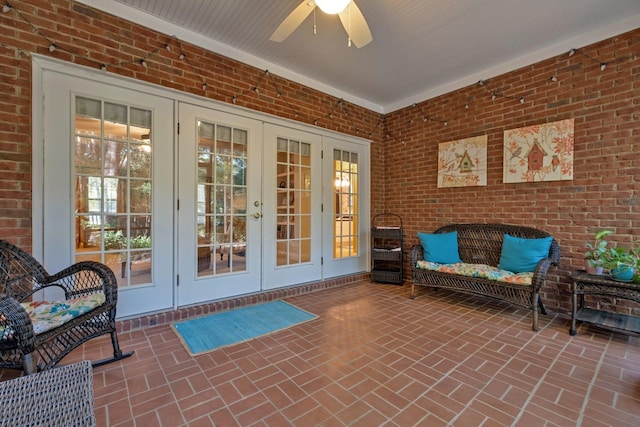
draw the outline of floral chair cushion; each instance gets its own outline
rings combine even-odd
[[[515,273],[495,267],[483,264],[456,263],[450,264],[440,264],[421,260],[417,262],[417,268],[460,275],[464,276],[481,278],[491,280],[522,285],[531,285],[533,276],[532,272]]]
[[[49,302],[45,301],[38,301],[26,302],[21,304],[25,309],[29,315],[36,335],[43,333],[67,322],[74,318],[82,315],[101,305],[105,302],[105,297],[103,293],[96,293],[81,297],[64,301]]]

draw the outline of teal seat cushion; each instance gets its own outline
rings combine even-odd
[[[418,233],[418,237],[423,248],[424,256],[425,261],[443,264],[461,263],[458,250],[458,234],[456,230],[455,232],[430,234],[428,233]]]
[[[526,239],[512,236],[505,233],[502,248],[501,255],[498,267],[501,269],[510,271],[515,273],[528,272],[533,272],[539,261],[549,256],[549,252],[552,240],[551,236],[542,238],[530,239]]]

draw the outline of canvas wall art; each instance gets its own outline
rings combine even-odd
[[[536,125],[504,131],[503,183],[510,183],[567,180],[573,180],[574,123],[573,118],[555,122]]]
[[[441,143],[439,144],[438,155],[438,188],[473,186],[486,186],[487,180],[487,135]]]

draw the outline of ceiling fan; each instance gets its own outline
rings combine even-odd
[[[314,10],[317,6],[324,12],[328,14],[338,14],[342,24],[346,31],[349,37],[349,47],[352,41],[359,49],[372,41],[372,35],[364,17],[354,0],[303,0],[301,4],[284,20],[271,36],[270,40],[277,42],[281,42],[287,38]]]

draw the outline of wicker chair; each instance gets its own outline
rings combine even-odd
[[[110,333],[113,347],[113,357],[93,362],[94,367],[132,356],[133,352],[123,353],[119,346],[115,325],[117,294],[117,283],[114,273],[105,265],[97,262],[85,261],[77,263],[53,275],[49,275],[41,264],[26,252],[8,242],[0,240],[0,368],[23,369],[25,373],[30,374],[53,367],[65,356],[80,345],[93,338]],[[104,293],[104,303],[49,330],[36,334],[30,316],[21,303],[30,301],[35,293],[51,287],[59,288],[64,291],[65,301],[99,293]]]

